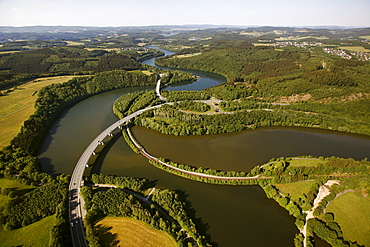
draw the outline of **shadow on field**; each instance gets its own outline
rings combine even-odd
[[[113,234],[110,232],[109,231],[113,228],[111,227],[107,227],[100,224],[96,226],[97,232],[98,237],[99,235],[100,242],[102,247],[108,247],[119,246],[118,234]]]

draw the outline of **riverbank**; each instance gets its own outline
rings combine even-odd
[[[52,77],[38,78],[24,84],[18,86],[6,93],[0,97],[0,105],[2,106],[0,110],[0,124],[2,131],[0,138],[0,150],[7,146],[11,140],[19,131],[24,121],[28,119],[35,111],[34,105],[37,98],[37,92],[42,88],[49,85],[54,84],[58,84],[66,82],[77,76],[58,76]]]
[[[153,156],[146,152],[145,148],[141,146],[132,134],[129,128],[125,128],[123,131],[125,136],[127,136],[126,141],[129,141],[129,146],[133,148],[134,152],[140,153],[148,159],[151,164],[158,168],[176,175],[180,176],[197,181],[215,184],[243,185],[258,184],[255,182],[250,181],[252,180],[271,179],[271,177],[267,177],[256,175],[257,176],[252,176],[243,172],[227,171],[229,172],[218,171],[211,169],[207,169],[197,168],[182,164],[174,163],[176,162],[167,161],[163,158],[158,158]],[[200,170],[204,172],[196,172]]]

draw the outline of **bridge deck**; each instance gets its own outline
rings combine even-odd
[[[163,104],[142,109],[137,111],[119,120],[107,128],[98,135],[89,145],[85,150],[78,161],[72,174],[69,186],[69,205],[71,230],[73,243],[74,246],[88,246],[85,237],[83,223],[83,219],[86,214],[86,210],[84,208],[84,203],[83,199],[80,195],[80,189],[82,185],[83,177],[85,170],[87,164],[90,158],[98,146],[103,144],[104,138],[111,134],[115,130],[126,122],[138,116],[144,112],[148,110],[154,109],[162,106]]]

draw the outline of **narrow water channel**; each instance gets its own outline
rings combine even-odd
[[[272,200],[268,199],[260,188],[256,186],[225,186],[205,184],[188,180],[164,172],[151,166],[143,156],[134,154],[127,145],[122,138],[115,138],[107,147],[99,158],[94,170],[106,174],[115,174],[121,176],[141,177],[157,181],[157,186],[170,189],[180,190],[186,194],[196,212],[196,216],[206,232],[215,244],[222,247],[255,246],[294,246],[293,241],[294,236],[298,231],[294,224],[294,218]],[[225,170],[239,170],[248,171],[256,164],[261,164],[273,157],[290,156],[313,154],[313,155],[353,157],[360,160],[370,153],[370,138],[362,136],[313,129],[293,128],[263,128],[252,131],[245,131],[237,133],[207,136],[200,136],[178,137],[163,135],[157,132],[136,126],[133,131],[138,139],[152,154],[169,158],[176,161],[199,166]],[[115,100],[123,94],[139,90],[152,89],[154,88],[132,88],[112,91],[91,97],[66,110],[53,126],[45,139],[39,156],[43,171],[55,174],[62,173],[71,174],[78,159],[90,142],[103,130],[117,120],[112,111],[112,106]],[[200,74],[202,82],[217,85],[225,80],[222,76],[195,71]],[[188,84],[170,90],[185,90],[181,87],[188,87],[186,90],[200,90]]]

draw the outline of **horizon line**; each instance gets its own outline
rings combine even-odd
[[[15,28],[39,27],[77,27],[100,28],[119,28],[128,27],[132,28],[137,27],[166,27],[177,26],[181,27],[192,26],[203,26],[226,27],[249,27],[247,28],[256,27],[254,28],[263,27],[274,27],[295,28],[320,28],[337,27],[342,28],[340,27],[347,28],[370,28],[370,26],[363,26],[341,25],[329,25],[331,24],[325,25],[283,25],[249,25],[227,24],[164,24],[142,25],[131,25],[123,26],[125,25],[119,26],[110,26],[82,25],[65,25],[61,24],[62,25],[13,25],[15,26],[9,25],[0,25],[0,27]]]

